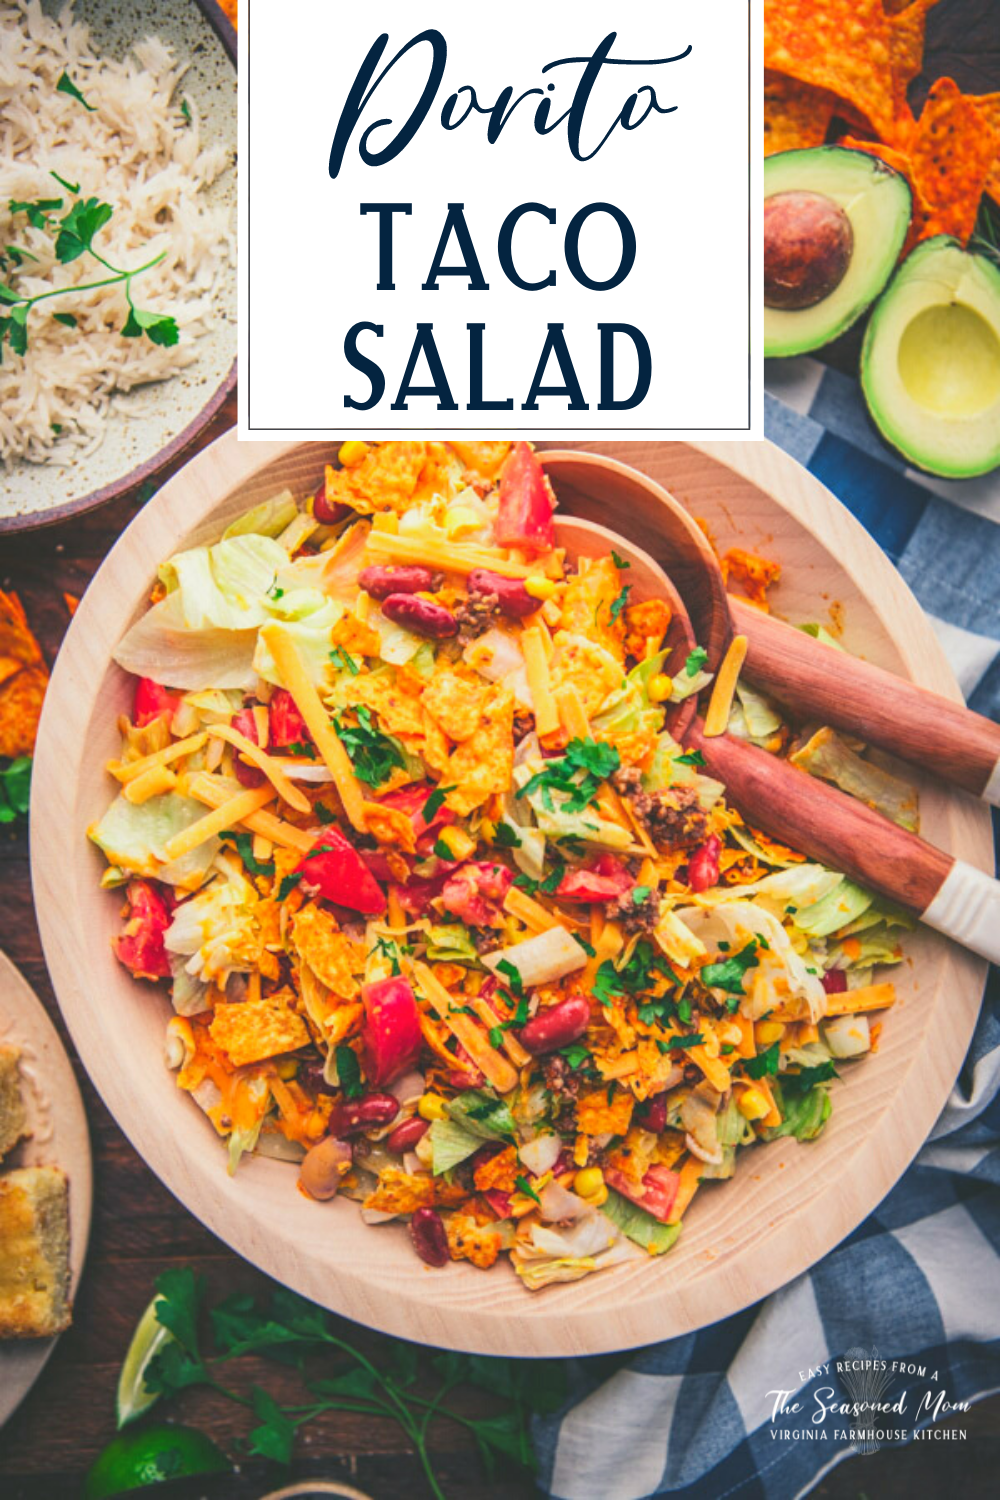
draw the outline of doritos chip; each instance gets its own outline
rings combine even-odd
[[[310,1043],[310,1035],[303,1018],[289,1007],[290,991],[283,991],[261,999],[216,1005],[209,1029],[213,1041],[227,1053],[232,1064],[239,1067],[297,1049]]]
[[[764,144],[765,156],[786,150],[811,148],[823,144],[837,102],[832,94],[784,75],[767,71],[765,75],[764,110]]]
[[[911,0],[908,4],[891,9],[888,2],[885,7],[889,17],[888,32],[894,94],[895,113],[905,120],[909,114],[907,91],[909,86],[922,70],[924,51],[927,13],[939,0]]]
[[[974,229],[981,199],[997,156],[998,140],[989,120],[970,96],[963,95],[952,79],[943,78],[934,83],[917,123],[910,154],[913,179],[921,201],[914,216],[913,242],[938,234],[951,234],[966,244]]]
[[[881,0],[782,0],[765,6],[765,67],[834,94],[858,110],[882,136],[891,136],[893,124],[893,91],[888,19]]]
[[[1000,92],[973,97],[973,101],[997,139],[997,148],[990,174],[987,179],[986,190],[995,201],[1000,205]]]
[[[0,592],[0,757],[15,757],[32,752],[49,674],[39,646],[30,628],[21,602],[16,594]]]

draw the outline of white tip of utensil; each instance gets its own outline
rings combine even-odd
[[[933,900],[921,916],[923,922],[994,963],[1000,963],[1000,883],[993,877],[961,860],[957,859]]]
[[[982,793],[982,799],[994,806],[1000,807],[1000,759],[994,767],[988,782]]]

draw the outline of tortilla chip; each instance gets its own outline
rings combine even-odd
[[[48,681],[48,674],[44,666],[33,666],[21,670],[9,677],[0,688],[0,756],[12,758],[33,752],[44,696]]]
[[[765,156],[788,150],[812,148],[823,144],[837,101],[829,92],[797,81],[785,75],[768,71],[765,75],[764,108],[764,144]]]
[[[979,96],[973,96],[973,101],[997,139],[997,148],[990,173],[987,180],[986,190],[995,201],[1000,205],[1000,92]]]
[[[922,70],[923,64],[927,13],[939,0],[912,0],[904,7],[898,6],[894,12],[887,3],[885,7],[890,18],[888,30],[894,94],[895,112],[905,118],[909,113],[906,90]]]
[[[609,1104],[604,1088],[591,1093],[580,1097],[577,1106],[577,1123],[580,1130],[587,1135],[607,1134],[623,1135],[627,1132],[635,1103],[633,1095],[619,1091]]]
[[[888,18],[880,0],[783,0],[765,5],[765,67],[838,96],[859,111],[881,135],[890,136],[893,124],[893,90]]]
[[[467,740],[479,726],[488,689],[482,680],[463,677],[452,671],[440,668],[422,693],[423,706],[449,738],[457,743]]]
[[[344,935],[332,914],[312,902],[301,908],[294,916],[292,927],[294,945],[299,958],[335,996],[345,1000],[354,1000],[360,988],[354,976],[355,969],[364,964],[363,952],[359,958],[359,948]]]
[[[415,850],[415,835],[412,817],[400,809],[368,801],[363,805],[367,831],[381,844],[400,847],[404,853],[413,854]]]
[[[424,717],[419,697],[405,691],[399,686],[395,673],[389,674],[381,670],[374,674],[362,674],[344,681],[339,696],[346,704],[364,704],[377,716],[380,728],[387,733],[397,735],[421,735],[424,728]]]
[[[226,1053],[234,1066],[239,1067],[298,1049],[310,1043],[310,1034],[303,1018],[292,1010],[285,997],[291,992],[283,991],[262,999],[216,1005],[209,1029],[213,1041]]]
[[[325,496],[330,505],[346,504],[360,514],[365,515],[381,511],[401,512],[406,509],[413,496],[428,458],[428,444],[423,442],[385,442],[370,446],[361,462],[348,468],[336,469],[327,464],[325,475]]]
[[[988,177],[996,162],[998,139],[988,119],[971,96],[963,95],[952,79],[942,77],[933,86],[921,114],[910,154],[914,179],[929,209],[922,224],[916,224],[919,240],[935,234],[951,234],[965,243],[972,234]]]
[[[485,705],[480,725],[470,737],[457,747],[449,759],[442,779],[455,788],[446,797],[447,806],[460,816],[465,816],[486,801],[491,794],[507,792],[511,784],[513,764],[513,734],[514,700],[510,691],[497,688],[492,691]]]

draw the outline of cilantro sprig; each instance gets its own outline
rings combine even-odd
[[[519,799],[538,790],[547,811],[554,811],[553,791],[564,797],[563,810],[570,813],[582,811],[596,798],[602,784],[620,767],[620,756],[616,747],[590,739],[576,738],[570,741],[563,756],[548,761],[543,769],[532,776],[516,794]]]
[[[0,769],[0,825],[13,823],[20,817],[26,817],[29,811],[32,758],[25,755],[12,760],[4,767]]]
[[[739,953],[728,956],[725,960],[706,965],[700,970],[700,979],[707,987],[721,989],[730,995],[742,996],[745,976],[749,970],[759,965],[758,950],[760,943],[756,937],[751,939]]]
[[[8,207],[11,216],[23,214],[34,229],[55,234],[53,252],[57,262],[66,266],[86,254],[109,272],[108,276],[76,285],[72,284],[29,295],[0,280],[0,307],[6,315],[0,316],[0,359],[5,341],[16,355],[25,355],[29,346],[28,317],[33,307],[53,297],[60,297],[122,283],[128,306],[127,318],[120,331],[123,337],[145,337],[158,346],[173,347],[179,340],[178,322],[171,316],[142,309],[133,300],[132,285],[135,278],[159,264],[167,254],[165,250],[136,268],[126,269],[111,263],[94,245],[95,238],[113,217],[113,206],[94,197],[80,197],[80,186],[52,174],[74,200],[60,217],[54,217],[66,207],[64,198],[41,198],[31,201],[9,200]],[[37,260],[30,250],[8,245],[5,250],[16,271],[25,258]],[[64,73],[57,88],[78,98],[88,110],[92,108]],[[64,326],[76,327],[74,315],[64,312],[54,315]]]
[[[249,874],[261,876],[272,876],[275,872],[274,862],[257,860],[253,852],[253,837],[250,833],[231,830],[225,830],[218,835],[223,842],[231,842],[236,848]]]
[[[290,1290],[276,1287],[266,1304],[240,1292],[208,1306],[205,1281],[187,1267],[169,1269],[156,1279],[155,1319],[173,1335],[151,1361],[143,1377],[148,1390],[160,1398],[171,1398],[188,1389],[210,1390],[244,1408],[254,1424],[238,1444],[240,1453],[290,1464],[300,1429],[329,1410],[395,1420],[413,1447],[434,1500],[445,1500],[428,1449],[428,1431],[435,1414],[464,1428],[476,1441],[489,1483],[495,1478],[497,1459],[511,1459],[533,1473],[537,1466],[531,1438],[531,1415],[554,1413],[566,1398],[565,1369],[559,1361],[518,1361],[453,1353],[428,1354],[414,1345],[384,1337],[366,1341],[365,1352],[354,1347],[342,1334],[343,1324]],[[226,1367],[246,1360],[248,1370],[260,1369],[261,1358],[297,1371],[303,1388],[295,1401],[285,1405],[261,1385],[251,1385],[247,1395],[222,1380]],[[472,1385],[493,1395],[500,1407],[486,1416],[471,1416],[446,1404],[451,1394]],[[212,1338],[202,1337],[206,1314]]]
[[[357,725],[348,724],[342,714],[335,719],[335,726],[339,737],[352,762],[355,774],[359,780],[372,787],[378,787],[386,781],[394,768],[404,768],[405,760],[401,750],[395,741],[378,730],[373,722],[370,710],[364,705],[358,705],[355,710]]]

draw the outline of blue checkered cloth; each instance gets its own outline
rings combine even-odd
[[[885,1401],[907,1392],[906,1415],[887,1418],[889,1432],[921,1431],[946,1414],[936,1401],[971,1402],[1000,1387],[1000,974],[993,970],[970,1053],[947,1106],[914,1164],[871,1216],[819,1264],[760,1304],[693,1334],[637,1351],[623,1361],[581,1360],[571,1366],[571,1395],[561,1413],[537,1423],[541,1487],[559,1500],[639,1500],[658,1494],[693,1500],[790,1500],[807,1492],[833,1465],[857,1452],[847,1418],[831,1414],[814,1423],[819,1405],[850,1400],[853,1393],[833,1361],[854,1351],[891,1362],[905,1358],[925,1373],[894,1376]],[[803,358],[768,368],[767,434],[808,468],[851,508],[899,568],[928,613],[971,707],[1000,719],[1000,474],[964,483],[937,481],[910,469],[883,445],[868,420],[856,381]],[[783,1387],[801,1410],[774,1419],[775,1391]],[[960,1412],[948,1415],[948,1426],[962,1428]]]

